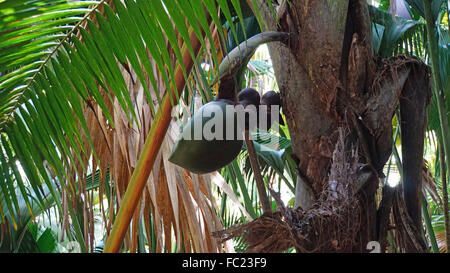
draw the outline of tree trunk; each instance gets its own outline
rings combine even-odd
[[[266,1],[258,1],[266,30],[279,30],[291,34],[289,47],[279,43],[270,43],[269,48],[282,98],[282,106],[289,127],[294,155],[298,165],[298,174],[296,193],[296,206],[301,207],[295,212],[284,211],[287,225],[295,228],[300,235],[289,235],[298,251],[365,252],[369,241],[385,238],[385,234],[378,234],[380,230],[386,233],[386,227],[377,226],[377,208],[375,198],[383,168],[391,153],[392,145],[392,126],[391,121],[401,93],[413,98],[413,103],[422,99],[422,103],[412,110],[406,99],[400,100],[401,107],[412,116],[402,126],[402,137],[405,132],[413,137],[406,146],[415,148],[406,158],[409,170],[404,186],[406,207],[416,232],[420,229],[420,175],[415,174],[422,168],[416,168],[422,159],[424,127],[426,121],[425,108],[429,96],[428,75],[426,67],[419,61],[410,57],[402,57],[385,60],[377,60],[372,47],[371,24],[366,0],[330,0],[292,1],[282,1],[277,13],[279,25],[274,20]],[[302,241],[308,229],[299,218],[308,219],[310,224],[315,223],[324,228],[313,232],[329,234]],[[268,246],[276,243],[267,241],[263,244],[256,242],[261,239],[247,238],[254,243],[254,251],[266,251],[280,250],[288,245]],[[384,205],[378,217],[385,226],[393,203],[391,193],[388,203]],[[260,219],[258,228],[269,225],[268,219]],[[411,87],[414,82],[410,75],[414,76],[422,89]],[[346,226],[338,226],[352,221],[358,224]],[[417,124],[416,129],[408,124]]]
[[[363,102],[357,100],[357,93],[367,93],[366,89],[375,72],[371,42],[370,19],[365,1],[336,1],[320,0],[316,1],[293,1],[281,17],[281,30],[292,33],[290,48],[274,45],[269,46],[283,102],[283,108],[292,138],[293,151],[298,160],[299,175],[297,189],[297,197],[303,196],[303,200],[296,198],[297,204],[307,210],[323,191],[328,181],[333,154],[338,137],[338,128],[346,128],[349,134],[353,134],[353,141],[346,147],[356,147],[356,130],[348,123],[349,116],[363,107]],[[374,196],[379,182],[375,174],[365,188],[365,211],[360,231],[360,242],[354,244],[354,248],[363,251],[368,241],[374,240],[375,235],[374,222],[376,211]],[[349,54],[351,59],[352,63],[349,63]]]

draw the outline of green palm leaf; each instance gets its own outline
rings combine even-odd
[[[431,3],[431,10],[433,19],[436,21],[441,10],[442,6],[445,1],[443,0],[432,0]],[[424,6],[422,0],[404,0],[407,2],[423,17],[425,18],[425,13]]]
[[[48,195],[53,199],[61,215],[65,212],[73,221],[73,235],[85,251],[87,237],[85,220],[76,216],[79,211],[80,194],[85,195],[85,179],[87,174],[111,163],[95,150],[99,139],[91,136],[92,120],[86,120],[86,111],[90,109],[95,112],[97,119],[106,119],[110,130],[121,128],[141,128],[138,120],[141,115],[139,101],[130,90],[130,84],[127,78],[131,75],[133,84],[139,84],[143,88],[146,100],[154,117],[165,91],[175,87],[175,68],[177,64],[184,70],[181,41],[186,45],[193,59],[197,59],[190,45],[189,28],[199,37],[207,36],[207,40],[200,39],[203,49],[216,43],[207,20],[210,15],[218,26],[218,32],[224,42],[226,36],[221,26],[220,9],[236,37],[233,22],[243,18],[240,1],[170,1],[166,0],[82,1],[51,0],[47,1],[8,1],[0,2],[0,197],[0,223],[7,221],[18,227],[23,203],[33,217],[33,205],[36,201],[40,207],[45,207]],[[62,205],[64,197],[70,198],[72,205],[67,208]],[[117,124],[118,108],[124,113],[124,119]],[[212,52],[213,60],[218,63],[217,52]],[[114,206],[115,197],[109,196],[110,205]],[[114,188],[106,195],[114,194]],[[187,70],[183,76],[188,79]],[[106,186],[99,182],[99,188]],[[55,186],[54,180],[59,181]]]
[[[408,34],[416,32],[422,25],[420,21],[408,20],[398,17],[393,18],[391,14],[383,11],[370,5],[370,10],[371,18],[374,24],[373,31],[374,35],[374,44],[376,49],[378,49],[378,54],[382,57],[387,57],[392,55],[399,44],[401,44],[406,37],[408,37]]]

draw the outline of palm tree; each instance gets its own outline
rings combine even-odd
[[[370,241],[378,241],[385,250],[392,207],[399,246],[407,251],[426,252],[427,246],[422,235],[422,158],[426,119],[426,106],[431,94],[428,68],[420,59],[407,56],[392,57],[409,37],[433,32],[444,1],[407,1],[408,5],[426,19],[426,23],[387,16],[378,9],[368,7],[366,0],[330,1],[286,1],[244,0],[192,1],[178,0],[24,1],[0,2],[0,159],[1,219],[2,229],[20,227],[22,202],[34,218],[35,207],[48,208],[50,195],[64,234],[79,243],[82,251],[93,251],[95,247],[94,207],[99,207],[105,226],[105,251],[158,252],[211,252],[234,251],[227,240],[246,231],[253,236],[243,236],[250,251],[284,251],[293,247],[298,251],[362,252]],[[266,179],[266,184],[279,209],[262,215],[259,207],[254,207],[253,183],[254,171],[248,170],[252,176],[244,177],[240,162],[247,160],[245,152],[218,173],[194,174],[170,163],[168,158],[178,136],[178,123],[172,119],[182,112],[184,120],[193,114],[195,96],[207,102],[214,98],[208,83],[220,76],[219,64],[234,46],[258,32],[275,30],[290,33],[289,44],[273,43],[269,46],[291,140],[284,139],[290,155],[281,155],[274,150],[269,156],[257,153],[264,174],[274,174],[290,185],[286,174],[295,177],[296,208],[286,207]],[[438,64],[442,60],[435,36],[428,35],[429,47],[424,55],[430,56],[433,67],[433,102],[437,103],[438,126],[432,128],[437,132],[444,158],[450,153],[447,111],[444,101],[449,85]],[[393,146],[392,118],[396,111],[398,100],[402,145],[403,188],[391,189],[384,183],[381,203],[377,202],[377,190]],[[246,224],[229,228],[228,218],[236,218],[224,209],[230,205],[223,196],[228,196],[240,209]],[[222,195],[220,209],[216,203],[219,191]],[[207,73],[201,63],[209,63],[211,68]],[[414,41],[424,44],[423,37]]]

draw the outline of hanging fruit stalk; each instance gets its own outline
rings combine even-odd
[[[245,129],[245,140],[247,147],[251,165],[253,171],[258,192],[263,210],[263,213],[266,213],[271,212],[271,208],[267,194],[265,190],[264,182],[262,177],[261,172],[256,153],[253,143],[249,136],[249,131]]]
[[[217,75],[210,86],[220,82],[218,92],[215,100],[204,105],[196,112],[188,123],[183,128],[182,136],[176,143],[169,158],[169,161],[194,173],[208,173],[219,169],[231,163],[241,150],[242,144],[242,134],[243,130],[237,133],[238,129],[236,125],[236,115],[234,115],[234,121],[229,119],[232,117],[227,114],[226,106],[233,106],[241,105],[245,107],[249,105],[259,106],[260,102],[260,98],[258,92],[250,88],[241,90],[239,99],[237,96],[237,91],[242,84],[243,72],[246,68],[247,64],[258,47],[263,44],[276,41],[286,42],[290,34],[283,32],[270,31],[268,32],[260,33],[248,39],[240,44],[224,57],[219,67]],[[220,138],[206,139],[202,133],[197,140],[195,137],[194,129],[198,123],[202,132],[205,125],[217,117],[216,114],[223,119],[223,131],[224,135]],[[264,104],[268,105],[273,104],[279,105],[279,96],[272,91],[267,93],[271,96],[264,99]],[[226,132],[233,127],[236,136],[240,134],[241,138],[229,139]],[[278,98],[278,102],[274,103],[273,98]],[[254,96],[256,92],[257,97]]]
[[[196,112],[189,123],[183,129],[183,137],[176,143],[170,156],[169,161],[190,171],[196,173],[206,173],[214,171],[223,167],[230,163],[239,153],[242,146],[242,141],[237,139],[229,140],[225,137],[225,131],[231,127],[236,127],[235,124],[229,124],[225,109],[227,105],[241,105],[245,107],[252,105],[258,107],[260,103],[260,97],[257,91],[250,88],[246,88],[239,93],[239,99],[237,95],[238,86],[242,86],[243,72],[246,68],[248,62],[255,52],[259,45],[271,42],[278,41],[286,42],[289,38],[289,34],[284,32],[270,31],[255,35],[240,44],[224,57],[219,67],[217,75],[213,81],[211,86],[220,81],[218,94],[215,100],[205,105]],[[249,129],[247,123],[244,135],[259,195],[264,213],[271,212],[271,207],[265,189],[264,183],[253,143],[249,137]],[[203,138],[199,139],[193,139],[195,124],[194,120],[200,123],[201,128],[215,116],[215,111],[219,111],[223,119],[224,128],[223,129],[223,138],[217,139],[207,140]],[[269,105],[274,104],[279,106],[279,95],[272,91],[267,94],[263,104]],[[204,116],[203,112],[209,113],[209,109],[213,112]],[[272,100],[278,98],[277,102]],[[196,157],[196,161],[191,159]]]

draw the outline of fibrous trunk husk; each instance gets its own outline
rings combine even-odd
[[[345,152],[345,137],[344,128],[339,128],[339,139],[333,154],[333,162],[329,182],[312,208],[307,210],[286,208],[276,192],[270,190],[280,209],[275,212],[264,214],[259,218],[251,222],[213,233],[223,241],[242,235],[249,246],[247,252],[282,252],[294,246],[298,252],[350,252],[354,246],[360,223],[361,206],[355,193],[357,186],[357,173],[359,166],[357,149],[352,149],[350,153]]]

